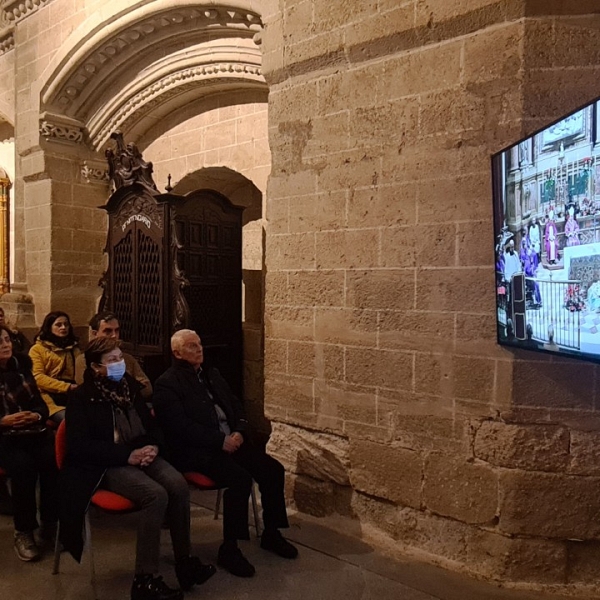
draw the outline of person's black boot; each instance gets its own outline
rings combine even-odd
[[[217,564],[228,571],[232,574],[239,577],[252,577],[255,573],[255,568],[243,555],[241,551],[235,542],[225,542],[219,547]]]
[[[133,582],[131,590],[131,600],[183,600],[184,595],[182,590],[170,588],[164,582],[161,576],[155,577],[151,575],[136,575]]]
[[[176,576],[182,590],[189,591],[195,584],[199,585],[205,582],[216,573],[216,569],[214,565],[210,564],[203,564],[198,557],[190,556],[176,563],[175,568]]]

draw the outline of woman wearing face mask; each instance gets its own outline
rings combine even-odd
[[[78,346],[78,339],[75,335],[68,315],[61,311],[55,311],[47,314],[29,352],[33,365],[32,371],[41,394],[48,407],[51,420],[58,423],[64,419],[65,408],[71,392],[77,388],[75,381],[75,362],[77,357],[81,352]]]
[[[181,588],[188,590],[195,584],[201,584],[216,572],[214,566],[202,564],[198,558],[190,556],[190,520],[188,487],[181,474],[160,456],[160,434],[140,393],[142,386],[126,372],[124,359],[117,340],[101,337],[92,339],[85,352],[86,366],[83,383],[76,391],[66,411],[67,448],[64,465],[60,475],[61,501],[60,505],[61,539],[65,548],[79,561],[83,547],[82,531],[85,511],[91,496],[98,486],[129,498],[140,508],[134,581],[131,590],[131,600],[170,600],[183,598],[182,590],[169,588],[157,575],[159,567],[161,526],[165,519],[169,525],[176,565],[175,570]]]

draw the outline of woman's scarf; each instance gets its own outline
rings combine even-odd
[[[112,405],[115,419],[115,442],[128,445],[136,439],[141,437],[146,433],[141,420],[133,405],[130,394],[129,386],[125,378],[118,382],[113,382],[105,378],[99,377],[95,377],[93,381],[96,388],[101,395],[93,399],[100,401],[108,402]]]

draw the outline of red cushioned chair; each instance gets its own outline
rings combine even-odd
[[[90,503],[106,512],[113,514],[123,514],[133,512],[137,509],[136,505],[130,500],[116,493],[106,490],[98,489],[91,498]],[[57,429],[55,443],[56,461],[59,469],[62,468],[66,452],[66,428],[65,421],[62,421]],[[95,571],[91,535],[91,531],[88,512],[85,513],[85,543],[90,555],[90,560],[91,580],[93,586],[95,582]],[[60,529],[60,522],[59,522],[56,536],[53,574],[59,573],[61,551],[59,539]]]
[[[223,488],[221,488],[210,478],[198,472],[186,472],[182,474],[190,486],[202,491],[217,490],[217,496],[214,514],[214,519],[217,520],[219,516]],[[257,506],[254,480],[251,489],[251,499],[254,521],[254,525],[257,537],[260,537],[261,533],[260,529],[261,529]]]

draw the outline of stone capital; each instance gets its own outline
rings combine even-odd
[[[3,0],[1,3],[2,14],[3,20],[6,20],[10,22],[17,22],[25,18],[36,11],[40,8],[50,3],[53,0]]]
[[[41,115],[40,122],[40,135],[48,141],[72,144],[80,144],[84,142],[84,125],[77,120],[60,115],[45,112]]]

